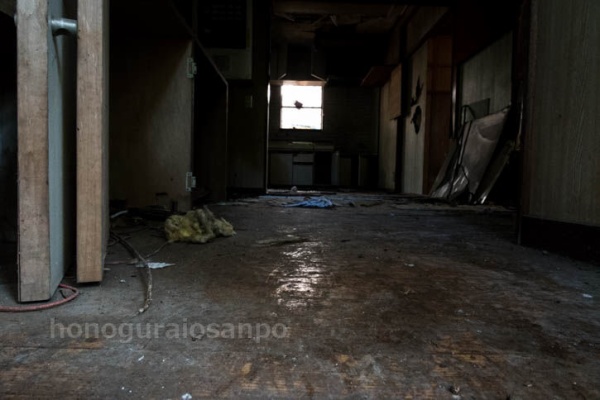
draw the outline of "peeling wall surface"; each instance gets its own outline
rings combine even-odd
[[[403,151],[403,167],[402,192],[421,194],[423,191],[423,177],[425,138],[425,134],[428,122],[426,117],[427,113],[427,96],[428,84],[427,80],[428,64],[428,45],[424,44],[419,50],[411,59],[410,78],[410,87],[411,99],[417,99],[416,103],[410,107],[411,113],[404,119],[405,129]],[[413,121],[419,107],[421,111],[421,123],[418,133]],[[421,85],[420,96],[417,96],[417,85]]]
[[[490,105],[489,114],[494,113],[501,110],[510,104],[511,98],[512,58],[513,37],[512,33],[509,33],[463,64],[460,68],[460,73],[459,81],[461,82],[459,91],[460,95],[459,106],[468,105],[486,99],[490,99]]]
[[[563,222],[600,226],[600,91],[598,87],[600,80],[600,3],[596,0],[577,0],[570,2],[558,0],[538,0],[533,3],[532,64],[530,68],[530,88],[528,110],[528,124],[525,142],[526,157],[525,164],[525,215]]]
[[[17,103],[16,50],[16,30],[13,20],[4,14],[0,13],[0,69],[0,193],[0,241],[15,242],[17,225]]]

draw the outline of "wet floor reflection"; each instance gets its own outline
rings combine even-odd
[[[323,298],[327,290],[331,285],[331,272],[327,268],[322,259],[323,245],[317,242],[307,242],[294,246],[293,250],[282,252],[282,263],[270,273],[269,281],[276,286],[273,294],[278,304],[292,311],[303,311],[317,300]]]

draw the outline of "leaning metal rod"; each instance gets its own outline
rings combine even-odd
[[[142,264],[147,273],[147,281],[146,294],[144,302],[143,307],[138,310],[138,314],[144,313],[149,307],[152,300],[153,280],[151,270],[145,258],[128,242],[119,235],[111,231],[111,237],[120,243],[124,247],[128,250],[131,255],[138,260],[138,264]]]

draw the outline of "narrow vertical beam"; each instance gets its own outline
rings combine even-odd
[[[48,173],[48,94],[47,73],[48,69],[47,12],[47,1],[21,0],[17,4],[17,24],[18,140],[18,159],[19,181],[18,185],[19,229],[19,301],[23,302],[47,300],[50,296],[49,196]]]
[[[108,102],[108,83],[109,61],[108,56],[109,36],[108,21],[109,13],[109,0],[78,0],[78,40],[77,103],[77,282],[100,282],[103,277],[103,268],[108,232]]]

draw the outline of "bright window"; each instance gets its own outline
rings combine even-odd
[[[322,104],[323,90],[322,86],[309,86],[283,85],[281,89],[282,104],[280,129],[289,129],[322,130],[323,117]]]

